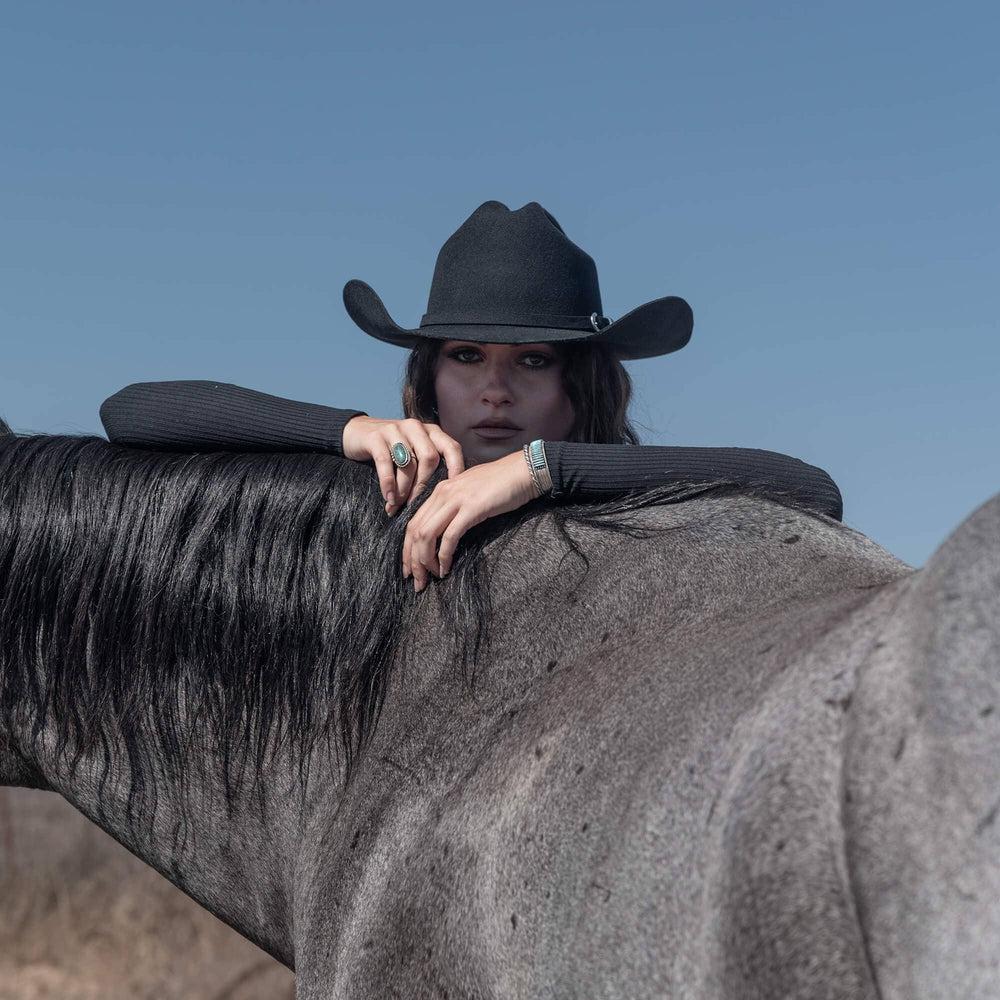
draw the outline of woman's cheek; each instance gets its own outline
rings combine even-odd
[[[572,404],[562,384],[561,378],[557,378],[550,383],[544,396],[544,413],[540,413],[549,434],[553,439],[566,437],[574,421],[574,416]]]

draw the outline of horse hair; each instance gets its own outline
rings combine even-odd
[[[37,740],[54,733],[56,755],[74,769],[86,751],[96,751],[108,781],[114,744],[124,750],[126,791],[130,816],[162,770],[179,780],[192,735],[209,736],[218,749],[228,798],[246,773],[258,777],[268,755],[286,745],[304,762],[317,739],[329,739],[350,774],[378,722],[392,663],[419,601],[399,569],[406,522],[420,502],[388,519],[371,466],[317,453],[171,453],[120,447],[93,436],[14,436],[0,437],[0,722]],[[717,482],[664,487],[597,503],[567,504],[538,501],[479,525],[464,537],[449,577],[442,581],[442,601],[455,652],[468,680],[489,634],[490,586],[482,549],[489,541],[548,511],[554,517],[567,547],[587,565],[586,555],[565,528],[570,522],[640,536],[646,533],[619,516],[653,503],[670,503],[708,494],[763,493],[761,488]],[[802,509],[796,499],[767,492],[767,498]]]

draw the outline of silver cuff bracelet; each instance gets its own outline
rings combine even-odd
[[[538,495],[551,494],[553,485],[544,450],[544,442],[539,438],[523,446],[523,452],[533,479]]]

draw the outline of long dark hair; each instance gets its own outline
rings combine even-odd
[[[632,382],[629,374],[615,354],[603,344],[550,344],[561,360],[563,386],[572,404],[575,420],[568,437],[572,441],[606,444],[639,444],[639,437],[630,422],[627,413],[632,394]],[[433,423],[437,422],[437,402],[434,384],[437,364],[444,341],[428,338],[412,349],[407,361],[402,392],[402,408],[405,416]]]

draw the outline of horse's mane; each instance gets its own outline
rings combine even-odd
[[[228,789],[245,774],[258,775],[269,753],[287,744],[305,761],[316,739],[329,739],[342,750],[348,773],[369,740],[384,698],[391,666],[418,600],[400,573],[400,551],[408,513],[386,518],[375,475],[367,465],[313,453],[166,453],[119,447],[95,437],[0,436],[0,721],[19,724],[37,740],[48,732],[72,769],[87,750],[103,753],[104,779],[110,774],[114,746],[124,749],[130,809],[164,770],[175,775],[191,734],[209,735],[218,748]],[[586,562],[586,555],[564,528],[569,521],[636,535],[620,515],[641,507],[708,494],[760,492],[726,483],[666,487],[601,503],[569,505],[535,502],[507,516],[491,519],[467,534],[442,593],[456,655],[467,668],[488,638],[491,597],[483,545],[545,510],[554,516],[568,547]],[[767,497],[797,507],[793,497]]]

